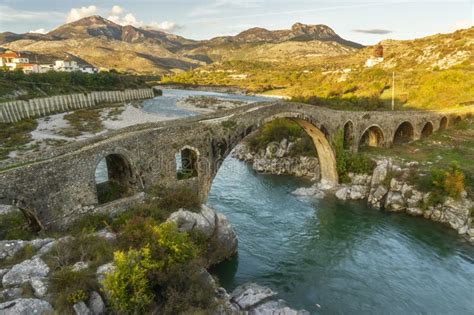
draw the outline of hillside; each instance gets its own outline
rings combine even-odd
[[[384,50],[384,61],[370,68],[365,67],[366,61],[374,55],[374,51],[378,45],[357,50],[345,47],[343,51],[336,49],[333,53],[313,54],[314,47],[305,52],[305,48],[313,42],[307,42],[300,46],[294,46],[294,51],[281,49],[275,44],[265,44],[254,47],[243,46],[237,49],[218,52],[223,58],[217,63],[169,78],[165,78],[165,82],[201,84],[234,85],[259,93],[285,95],[298,100],[341,108],[382,109],[390,107],[391,100],[392,72],[396,77],[396,108],[440,108],[457,106],[474,103],[474,27],[449,34],[440,34],[419,39],[403,41],[387,40],[380,43]],[[319,47],[327,42],[318,42]]]
[[[310,56],[332,56],[354,51],[363,46],[340,38],[330,27],[323,25],[308,25],[297,23],[291,29],[272,31],[260,28],[253,28],[234,36],[219,37],[203,41],[196,41],[159,31],[119,25],[99,16],[91,16],[59,27],[45,35],[28,33],[24,34],[0,33],[0,48],[61,56],[67,53],[75,56],[99,68],[115,69],[120,71],[147,74],[160,74],[192,69],[215,62],[232,58],[234,53],[252,56],[264,60],[278,56],[284,58],[297,53],[301,59]]]

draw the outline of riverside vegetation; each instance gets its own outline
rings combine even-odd
[[[196,232],[179,232],[177,223],[165,221],[172,212],[184,207],[196,211],[200,207],[186,190],[164,192],[161,188],[160,196],[149,197],[143,205],[136,206],[113,218],[102,214],[89,215],[79,220],[66,231],[46,231],[34,232],[26,222],[19,211],[1,215],[0,239],[33,239],[39,236],[44,238],[48,236],[58,238],[51,245],[48,251],[39,255],[45,262],[50,273],[47,291],[55,310],[62,314],[74,313],[73,306],[82,301],[88,301],[92,292],[100,291],[101,283],[97,278],[95,269],[113,260],[115,268],[103,281],[112,308],[118,312],[141,314],[149,313],[153,310],[166,314],[210,310],[217,307],[213,286],[202,280],[202,269],[208,266],[205,257],[208,245],[203,237]],[[35,251],[31,245],[27,245],[12,256],[0,262],[0,268],[9,268],[26,259],[34,259]],[[34,291],[26,282],[21,289],[24,298],[26,290]],[[106,229],[105,237],[100,231]]]

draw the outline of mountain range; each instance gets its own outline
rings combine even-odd
[[[289,50],[305,46],[308,53],[327,56],[333,56],[352,52],[363,47],[362,45],[343,39],[329,27],[325,25],[309,25],[298,23],[294,24],[291,29],[274,31],[261,28],[251,28],[235,36],[224,36],[202,41],[193,40],[160,31],[138,28],[130,25],[122,26],[99,16],[90,16],[74,22],[63,25],[45,34],[36,34],[32,33],[18,34],[8,32],[0,33],[0,47],[17,51],[24,51],[37,54],[61,57],[65,55],[75,56],[80,60],[100,68],[104,68],[135,73],[158,74],[187,70],[215,62],[225,60],[236,51],[256,49],[266,44],[266,49]]]

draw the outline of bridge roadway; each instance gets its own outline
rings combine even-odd
[[[338,111],[306,104],[277,101],[270,103],[257,103],[212,114],[170,121],[143,124],[111,132],[82,141],[30,155],[22,159],[8,161],[0,165],[0,204],[19,203],[35,212],[45,225],[62,224],[84,213],[116,208],[133,203],[140,192],[156,185],[169,188],[188,187],[202,202],[206,201],[212,182],[222,162],[242,139],[268,122],[276,118],[288,118],[298,123],[313,139],[320,163],[321,179],[337,183],[336,160],[332,144],[338,134],[343,137],[345,146],[355,152],[363,145],[389,147],[395,142],[405,142],[415,140],[448,127],[471,115],[474,109],[441,112],[423,111]],[[107,161],[108,183],[96,184],[95,174],[98,164],[103,158]],[[112,203],[103,203],[100,196],[106,191],[110,191],[113,187],[122,194]]]

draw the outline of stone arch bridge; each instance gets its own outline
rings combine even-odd
[[[472,111],[429,112],[425,111],[361,112],[340,111],[304,104],[285,102],[257,103],[234,109],[208,115],[139,125],[112,132],[51,150],[42,152],[0,165],[0,205],[18,202],[35,211],[44,224],[49,225],[65,223],[75,216],[88,212],[120,207],[138,201],[140,193],[155,185],[166,187],[187,187],[197,194],[201,201],[205,202],[213,180],[222,162],[241,140],[264,124],[276,118],[287,118],[296,121],[312,138],[317,150],[320,163],[322,180],[337,182],[335,154],[331,144],[337,134],[343,134],[345,147],[356,152],[361,145],[380,146],[390,146],[394,143],[415,140],[452,125],[470,115]],[[127,189],[127,196],[111,202],[101,202],[95,176],[98,163],[104,158],[107,162],[108,182],[114,182]]]

